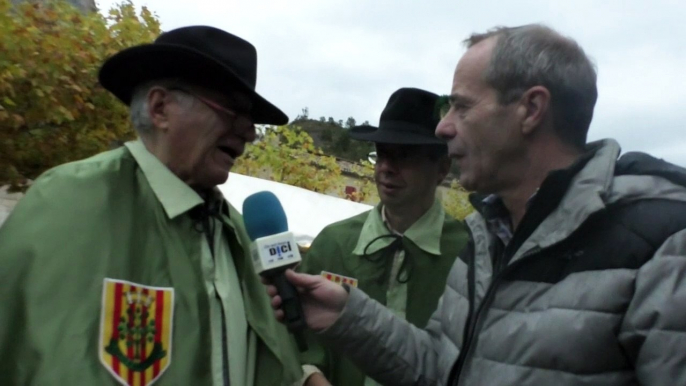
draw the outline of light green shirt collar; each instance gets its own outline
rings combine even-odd
[[[422,250],[433,255],[441,255],[440,242],[445,215],[442,205],[437,199],[431,207],[431,208],[414,223],[402,236],[410,240]],[[370,242],[379,236],[393,234],[386,225],[382,213],[383,206],[379,205],[371,210],[362,228],[361,233],[356,246],[352,253],[356,255],[363,255],[365,249]],[[367,254],[371,254],[389,246],[393,242],[393,238],[389,237],[385,237],[377,240],[367,248]]]
[[[195,207],[204,203],[202,197],[188,185],[181,180],[168,169],[160,160],[147,150],[141,140],[124,143],[131,153],[140,167],[156,197],[162,205],[169,219],[173,219]]]

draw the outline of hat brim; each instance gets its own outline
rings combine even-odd
[[[278,108],[254,91],[251,86],[243,81],[228,67],[216,60],[200,52],[187,47],[170,44],[146,44],[125,49],[109,58],[102,66],[99,73],[99,80],[102,86],[113,94],[124,103],[130,105],[133,91],[138,85],[155,79],[178,78],[220,92],[231,90],[239,91],[247,95],[252,103],[251,117],[255,123],[281,125],[289,123],[287,115]]]
[[[420,145],[446,145],[445,141],[437,137],[433,137],[420,133],[402,130],[392,130],[386,127],[380,128],[368,125],[362,125],[350,128],[349,133],[350,137],[357,140],[366,141],[377,143]]]

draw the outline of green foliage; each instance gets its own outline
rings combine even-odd
[[[66,162],[84,158],[109,149],[112,145],[136,137],[128,121],[128,108],[98,84],[97,71],[104,60],[124,48],[152,41],[161,33],[158,18],[144,7],[138,14],[130,1],[116,6],[104,17],[98,13],[84,14],[64,1],[56,0],[41,4],[27,2],[14,6],[10,0],[0,0],[0,86],[0,185],[9,184],[13,190],[24,190],[28,181],[34,179],[47,169]],[[266,178],[319,192],[345,197],[342,173],[335,157],[354,161],[365,160],[374,147],[371,143],[351,140],[346,130],[356,124],[355,118],[349,117],[345,123],[329,118],[310,119],[308,109],[304,108],[295,125],[267,128],[260,141],[249,146],[244,157],[239,160],[234,171],[244,174]],[[374,204],[379,201],[373,178],[373,167],[366,161],[352,167],[351,173],[360,176],[359,190],[349,199]],[[469,211],[465,192],[457,188],[445,197],[446,209],[460,219]]]
[[[111,9],[106,17],[94,12],[85,14],[64,1],[52,1],[42,4],[26,2],[13,6],[10,0],[0,0],[0,78],[0,185],[10,184],[13,190],[25,190],[27,182],[53,166],[90,156],[108,149],[116,142],[134,138],[134,133],[129,124],[127,107],[118,101],[97,83],[97,72],[104,59],[124,48],[153,41],[160,33],[159,21],[145,6],[138,15],[132,2],[125,2]]]
[[[345,126],[348,130],[349,129],[356,126],[356,121],[353,117],[349,117],[346,122]]]
[[[237,173],[265,178],[314,191],[323,193],[335,189],[340,189],[341,181],[341,171],[334,157],[324,155],[321,150],[315,147],[313,140],[309,135],[297,126],[280,126],[278,127],[267,127],[263,138],[258,142],[247,147],[245,155],[239,159],[233,170]]]
[[[355,140],[350,137],[346,129],[338,127],[334,128],[331,128],[331,142],[322,145],[323,150],[327,153],[343,159],[354,161],[366,160],[370,152],[374,151],[375,148],[373,143]]]
[[[333,117],[326,118],[321,116],[318,120],[308,118],[309,111],[308,108],[302,108],[302,114],[297,116],[293,123],[307,132],[313,139],[316,146],[322,149],[325,154],[338,158],[355,162],[367,159],[369,152],[374,151],[374,145],[368,142],[353,140],[349,135],[347,130],[353,127],[357,124],[353,117],[349,117],[344,124],[342,120],[335,121]],[[366,120],[364,124],[369,124]]]
[[[374,180],[374,166],[366,160],[359,163],[353,163],[347,173],[355,176],[357,191],[346,197],[342,170],[334,157],[323,154],[322,150],[316,147],[312,138],[308,133],[298,126],[289,125],[277,127],[266,127],[264,134],[259,141],[247,146],[245,155],[238,160],[232,171],[242,174],[288,184],[314,191],[373,205],[379,202],[378,192]],[[468,193],[453,179],[449,189],[443,190],[442,201],[446,212],[459,219],[463,219],[473,211],[468,199]]]
[[[372,205],[376,205],[379,201],[378,191],[374,179],[374,167],[368,160],[362,160],[359,164],[355,164],[352,168],[351,172],[360,177],[359,189],[349,198],[354,201],[363,202]]]
[[[447,213],[458,219],[462,220],[474,211],[469,201],[469,193],[455,180],[451,180],[450,189],[446,191],[443,196],[442,203]]]

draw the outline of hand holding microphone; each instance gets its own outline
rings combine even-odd
[[[247,232],[253,242],[251,246],[251,255],[256,272],[263,277],[278,319],[285,323],[289,330],[294,333],[300,350],[307,349],[300,331],[308,326],[314,330],[322,330],[333,324],[345,305],[348,295],[344,288],[320,276],[296,273],[289,269],[298,264],[301,259],[293,234],[289,232],[286,215],[277,197],[270,192],[259,192],[248,197],[243,204],[243,216]]]
[[[245,199],[243,206],[243,216],[246,230],[252,242],[250,249],[252,259],[256,272],[274,283],[282,300],[286,326],[295,336],[298,347],[301,351],[307,350],[307,346],[302,335],[302,330],[307,327],[297,291],[284,275],[285,270],[296,265],[302,260],[293,234],[288,231],[288,225],[285,213],[278,199],[273,193],[264,191],[254,194]]]

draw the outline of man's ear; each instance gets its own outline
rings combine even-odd
[[[548,89],[542,86],[534,86],[525,92],[520,99],[520,105],[518,108],[518,112],[521,116],[522,122],[521,131],[525,136],[533,133],[549,116],[551,95]]]
[[[169,126],[168,107],[171,95],[168,90],[160,87],[152,87],[148,93],[147,98],[147,111],[154,127],[162,131],[167,131]]]

